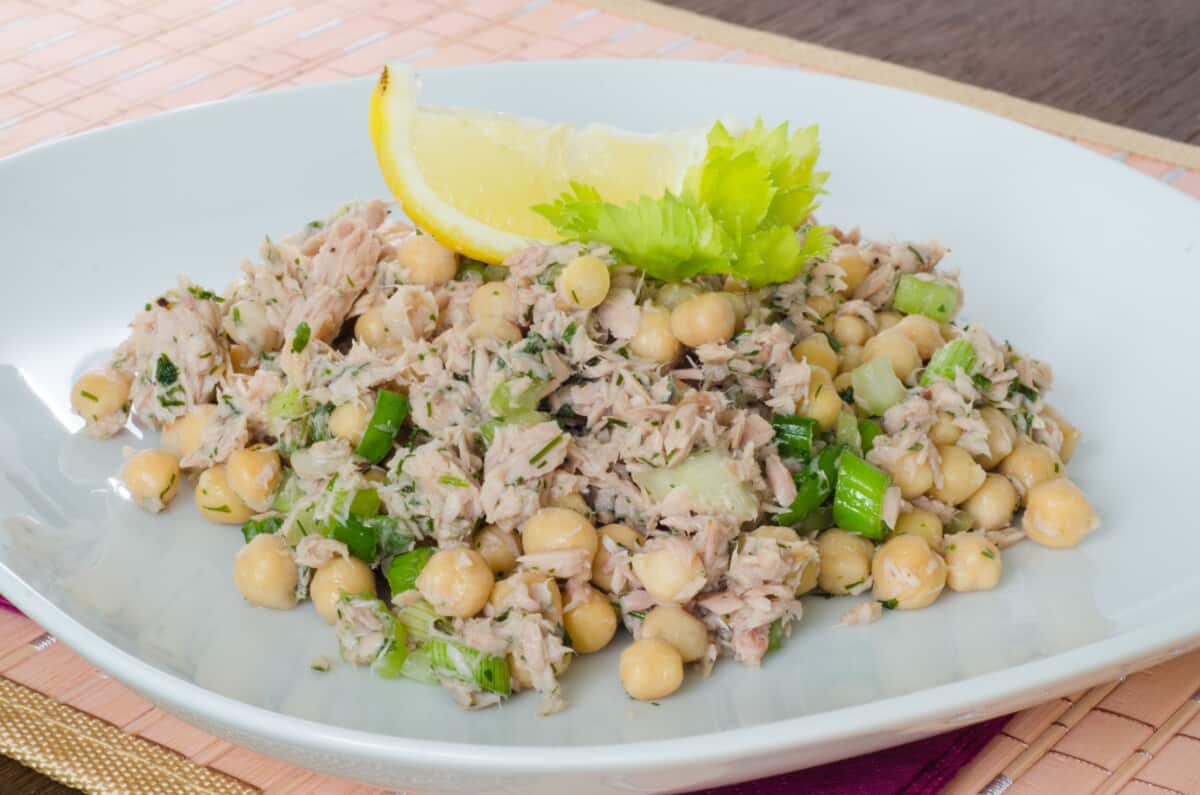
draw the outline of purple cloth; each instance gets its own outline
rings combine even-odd
[[[792,773],[717,789],[704,790],[693,795],[792,795],[811,792],[826,795],[934,795],[1001,730],[1008,718],[1001,718],[871,754]],[[0,594],[0,610],[20,612]]]
[[[692,795],[796,795],[800,793],[820,793],[824,795],[935,795],[998,733],[1009,718],[1001,717],[990,721],[881,751],[797,772],[721,788],[699,791]]]

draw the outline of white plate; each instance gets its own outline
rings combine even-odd
[[[254,96],[105,130],[0,161],[0,235],[7,298],[0,334],[0,591],[85,657],[172,712],[237,743],[304,765],[383,785],[458,792],[612,792],[681,790],[773,774],[910,740],[1028,705],[1182,652],[1200,642],[1200,533],[1195,406],[1199,390],[1193,305],[1200,290],[1200,204],[1120,165],[1048,135],[955,105],[895,90],[800,72],[690,63],[573,62],[460,68],[427,74],[424,101],[649,130],[707,123],[715,115],[820,123],[831,180],[823,218],[879,237],[936,238],[953,247],[948,265],[962,268],[969,316],[1057,366],[1056,404],[1089,435],[1071,468],[1104,519],[1104,527],[1075,551],[1051,551],[1026,543],[1008,553],[1002,587],[984,594],[947,594],[931,610],[889,614],[870,628],[834,627],[847,602],[816,600],[786,648],[755,671],[724,662],[709,681],[691,676],[681,692],[657,706],[629,701],[618,686],[615,649],[577,662],[566,678],[569,710],[552,718],[535,718],[536,698],[517,698],[497,711],[462,713],[439,688],[380,680],[343,664],[326,676],[308,671],[311,657],[335,652],[333,636],[309,609],[282,614],[248,608],[231,587],[231,561],[241,534],[197,519],[185,493],[166,517],[150,518],[116,496],[111,479],[129,436],[102,445],[79,436],[66,399],[72,377],[103,360],[137,307],[185,272],[214,287],[224,286],[264,233],[284,234],[346,200],[385,194],[366,133],[367,80]]]

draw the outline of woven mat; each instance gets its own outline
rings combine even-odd
[[[87,0],[68,4],[54,0],[0,0],[0,157],[59,137],[184,106],[277,87],[326,81],[373,73],[385,59],[408,60],[423,68],[479,62],[587,57],[681,59],[787,66],[848,76],[939,96],[1012,118],[1078,142],[1200,199],[1200,149],[891,64],[739,27],[640,0],[292,0]],[[216,739],[166,714],[96,670],[24,617],[0,610],[0,753],[87,792],[324,793],[380,793],[371,788],[295,768]],[[1200,793],[1200,656],[1199,652],[1107,685],[1041,705],[1015,716],[945,791],[956,795],[989,793]]]

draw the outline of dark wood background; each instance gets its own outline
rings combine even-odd
[[[1200,145],[1200,0],[664,0],[669,4],[717,17],[724,20],[929,71],[933,73],[1181,141]],[[70,795],[75,792],[0,756],[0,793],[31,795]]]

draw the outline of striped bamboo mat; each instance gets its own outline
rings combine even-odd
[[[1004,115],[1076,141],[1200,199],[1200,149],[882,62],[746,29],[640,0],[84,0],[0,0],[0,157],[59,137],[184,106],[277,87],[333,80],[373,73],[384,60],[408,60],[424,68],[477,62],[588,57],[685,59],[785,66],[833,73],[924,92]],[[298,769],[229,744],[178,721],[100,673],[22,616],[0,610],[0,752],[85,792],[224,793],[375,793],[379,790]],[[949,787],[947,793],[1051,793],[1200,794],[1200,652],[1114,682],[1019,713]]]

